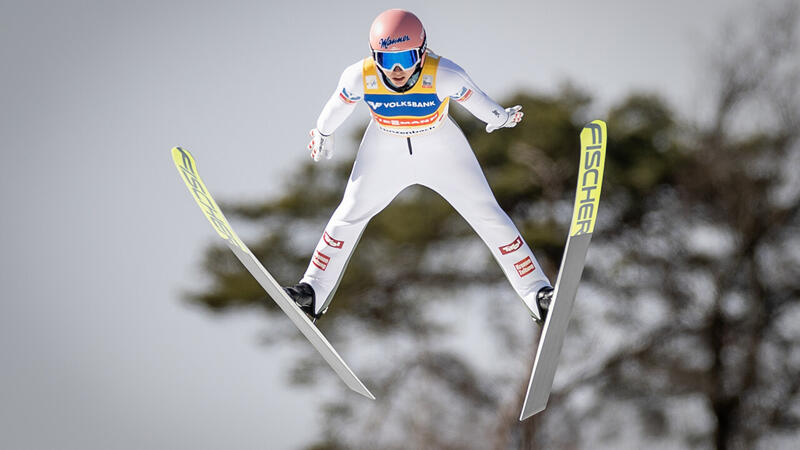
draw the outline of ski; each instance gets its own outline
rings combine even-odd
[[[376,399],[348,366],[325,337],[302,310],[294,302],[235,233],[198,174],[195,161],[189,152],[176,146],[172,151],[173,160],[180,174],[193,197],[216,231],[241,262],[299,330],[308,340],[347,386],[354,391],[372,400]]]
[[[550,395],[559,358],[580,280],[597,215],[602,184],[606,146],[606,125],[603,121],[595,120],[584,127],[580,135],[581,149],[579,172],[573,216],[561,265],[554,290],[553,300],[543,327],[527,392],[521,413],[520,422],[545,409]]]

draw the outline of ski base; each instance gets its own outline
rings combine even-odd
[[[200,178],[196,168],[195,160],[189,152],[176,146],[172,151],[173,160],[177,168],[193,197],[214,228],[241,262],[298,329],[307,339],[348,387],[354,391],[372,400],[376,399],[348,366],[325,337],[302,310],[294,302],[243,242],[239,238],[232,228]]]
[[[565,335],[578,287],[590,241],[592,235],[586,235],[568,239],[565,254],[556,284],[554,294],[554,299],[544,325],[520,419],[523,420],[545,409],[548,401]]]
[[[574,302],[583,270],[597,215],[602,184],[606,145],[606,124],[602,121],[596,120],[585,126],[581,134],[581,156],[575,204],[569,235],[554,291],[554,297],[543,327],[529,384],[520,417],[520,422],[545,409],[551,392],[555,374]]]

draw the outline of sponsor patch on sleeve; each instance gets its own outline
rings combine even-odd
[[[348,91],[344,87],[341,92],[339,94],[340,99],[345,103],[347,104],[351,104],[356,103],[359,99],[360,101],[361,97],[355,94],[346,92]]]
[[[514,264],[515,268],[517,272],[520,277],[524,277],[535,271],[535,266],[533,262],[530,257],[527,257],[522,260]]]
[[[343,241],[335,239],[329,235],[326,230],[323,235],[323,239],[326,244],[332,248],[341,249],[344,243]]]
[[[522,240],[519,235],[512,243],[499,247],[502,255],[506,255],[514,252],[521,248],[522,244]]]
[[[330,257],[318,251],[317,250],[314,256],[312,262],[316,267],[323,271],[325,271],[330,260]]]
[[[456,95],[451,97],[455,99],[455,100],[459,102],[463,102],[470,98],[472,96],[473,92],[472,90],[466,87],[462,87],[461,91]]]

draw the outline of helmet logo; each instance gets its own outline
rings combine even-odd
[[[385,49],[395,44],[411,40],[408,35],[400,37],[394,39],[389,36],[380,39],[380,46]]]

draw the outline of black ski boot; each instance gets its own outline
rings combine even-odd
[[[291,287],[283,287],[284,291],[289,295],[306,315],[314,322],[321,317],[324,312],[320,312],[319,314],[315,314],[316,305],[314,289],[307,283],[300,283]]]
[[[539,290],[536,296],[536,305],[541,319],[534,318],[534,321],[540,324],[543,324],[545,320],[551,304],[554,290],[551,286],[545,286]]]

